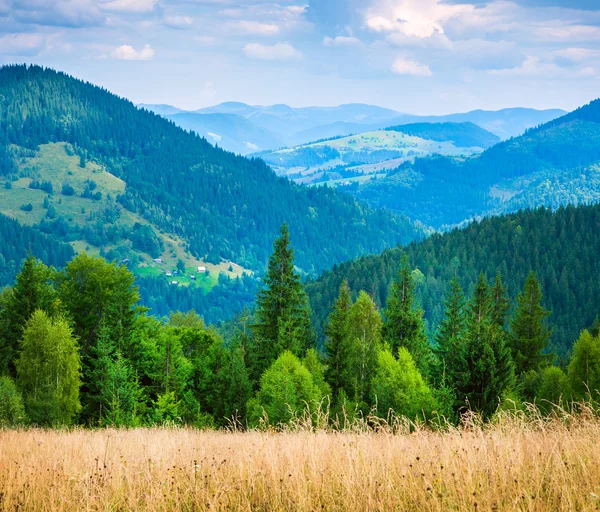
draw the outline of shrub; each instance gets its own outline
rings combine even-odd
[[[266,416],[268,423],[275,426],[289,424],[291,420],[306,410],[315,407],[322,397],[321,393],[317,385],[313,382],[313,378],[309,370],[289,351],[285,351],[279,357],[264,373],[260,380],[260,388],[255,397],[249,401],[247,408],[251,425],[257,426],[262,418]]]
[[[10,427],[25,424],[26,418],[22,396],[15,384],[8,376],[0,377],[0,427]]]

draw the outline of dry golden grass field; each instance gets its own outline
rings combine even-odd
[[[526,421],[508,418],[493,425],[438,432],[419,430],[410,434],[372,433],[295,432],[281,433],[256,432],[238,433],[170,429],[44,431],[40,430],[0,431],[0,510],[84,511],[89,510],[348,510],[353,511],[426,510],[600,510],[600,421],[583,416],[572,420]]]

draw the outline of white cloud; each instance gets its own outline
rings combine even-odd
[[[155,52],[153,48],[147,43],[142,49],[138,51],[129,45],[122,45],[117,48],[110,53],[110,56],[118,60],[151,60],[154,56]]]
[[[398,57],[394,62],[391,69],[393,73],[401,75],[409,75],[423,77],[428,77],[433,76],[429,66],[425,65],[413,60],[401,57]]]
[[[163,19],[162,24],[168,27],[178,29],[188,28],[192,26],[194,20],[189,16],[167,16]]]
[[[377,32],[399,32],[408,36],[414,36],[423,38],[430,37],[437,33],[444,33],[443,25],[450,20],[475,9],[472,5],[449,5],[436,0],[377,0],[367,12],[366,21],[366,26],[370,29]]]
[[[46,41],[43,35],[31,33],[21,33],[17,34],[8,34],[0,37],[0,53],[9,55],[22,56],[28,55],[26,56],[36,55],[45,47]]]
[[[555,54],[558,57],[574,62],[583,62],[592,59],[600,58],[600,50],[596,50],[585,48],[578,48],[573,47],[560,50],[556,51]]]
[[[600,41],[600,26],[573,24],[568,24],[561,21],[550,23],[534,28],[533,33],[539,41],[554,43],[559,42],[581,42]]]
[[[103,10],[120,12],[141,13],[152,11],[158,0],[111,0],[107,2],[101,3],[100,6]]]
[[[192,39],[199,44],[206,46],[213,46],[217,41],[216,37],[210,36],[196,36]]]
[[[553,76],[561,74],[563,71],[557,64],[550,62],[543,62],[539,57],[533,56],[528,56],[521,65],[511,68],[496,70],[491,70],[490,74],[498,76],[511,76],[534,77]]]
[[[352,47],[361,46],[362,42],[358,38],[354,37],[344,36],[338,36],[334,38],[328,37],[324,37],[323,41],[323,45],[329,47]]]
[[[242,52],[249,58],[260,60],[275,61],[285,61],[300,60],[303,58],[303,54],[296,49],[289,43],[285,42],[286,43],[277,43],[273,45],[265,45],[257,43],[250,43],[245,45]]]
[[[257,35],[270,36],[279,34],[280,30],[279,26],[275,24],[262,23],[254,21],[241,20],[231,24],[232,28],[237,32],[240,32],[246,34]]]

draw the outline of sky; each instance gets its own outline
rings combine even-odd
[[[259,0],[0,0],[0,64],[31,62],[57,69],[102,86],[137,103],[164,103],[191,110],[230,100],[263,105],[282,103],[298,106],[368,103],[416,114],[443,114],[480,108],[490,110],[517,106],[571,110],[600,96],[600,0],[282,0],[276,3]]]

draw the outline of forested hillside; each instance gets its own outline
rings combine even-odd
[[[64,266],[74,255],[73,249],[67,244],[62,243],[32,228],[23,226],[14,220],[0,214],[0,288],[12,283],[20,269],[21,263],[29,254],[41,259],[50,265],[58,267]]]
[[[522,207],[534,207],[542,205],[556,207],[562,204],[576,204],[600,200],[600,191],[597,186],[599,177],[597,164],[600,160],[600,102],[596,101],[563,117],[529,131],[519,137],[497,144],[480,155],[465,159],[436,156],[416,160],[414,164],[405,162],[383,179],[372,182],[354,190],[356,196],[377,207],[386,207],[437,228],[454,225],[477,216],[515,211]],[[408,174],[414,178],[407,181]]]
[[[124,191],[110,197],[117,207],[116,216],[128,212],[151,224],[151,228],[179,240],[192,257],[216,264],[222,261],[233,262],[252,270],[263,268],[270,250],[270,241],[284,219],[289,222],[297,251],[299,267],[305,272],[314,274],[342,260],[415,239],[420,233],[408,221],[386,212],[371,210],[354,199],[331,190],[304,189],[278,177],[260,160],[249,160],[215,148],[196,134],[184,131],[168,121],[104,90],[61,73],[35,66],[5,66],[0,71],[0,172],[8,180],[4,190],[10,192],[10,181],[34,177],[24,175],[23,166],[31,158],[36,158],[39,146],[51,143],[66,143],[80,159],[82,169],[89,161],[124,183]],[[60,202],[69,202],[72,197],[85,197],[86,190],[78,190],[69,183],[50,183],[51,187],[41,182],[19,190],[47,188],[49,197],[61,190]],[[51,220],[49,231],[66,238],[74,224],[66,217]],[[111,241],[99,236],[96,244],[118,246],[122,239],[113,229]],[[28,213],[39,205],[24,203],[20,209]],[[90,206],[97,194],[89,183]],[[98,222],[87,222],[87,229],[101,228]],[[34,172],[43,174],[44,162],[39,162]],[[144,240],[152,243],[152,232],[144,233]],[[104,194],[96,199],[108,200]]]
[[[470,122],[456,123],[447,123],[416,123],[403,125],[393,126],[386,128],[387,131],[395,131],[422,138],[442,142],[452,142],[455,146],[467,148],[472,147],[488,148],[501,141],[498,136]]]
[[[408,255],[417,283],[417,294],[424,310],[430,331],[434,331],[443,316],[443,300],[453,277],[457,276],[466,292],[470,293],[481,270],[491,281],[499,270],[508,288],[509,296],[516,297],[529,271],[534,270],[539,278],[545,298],[545,306],[553,312],[550,321],[553,327],[551,345],[564,358],[582,329],[591,325],[600,311],[600,290],[597,285],[600,275],[600,206],[568,206],[554,212],[542,208],[475,222],[464,229],[435,235],[420,243],[385,251],[381,255],[364,257],[335,267],[307,287],[317,329],[322,333],[325,320],[342,281],[347,278],[351,289],[355,294],[362,289],[372,294],[377,304],[384,306],[391,282],[396,275],[404,253]]]
[[[499,141],[495,135],[471,123],[446,123],[438,124],[421,123],[393,127],[388,129],[363,132],[348,136],[322,140],[299,146],[272,151],[260,152],[255,155],[266,161],[279,174],[285,175],[298,183],[307,184],[324,183],[329,186],[347,187],[383,177],[404,163],[411,163],[417,158],[434,155],[442,155],[462,158],[480,152]]]

